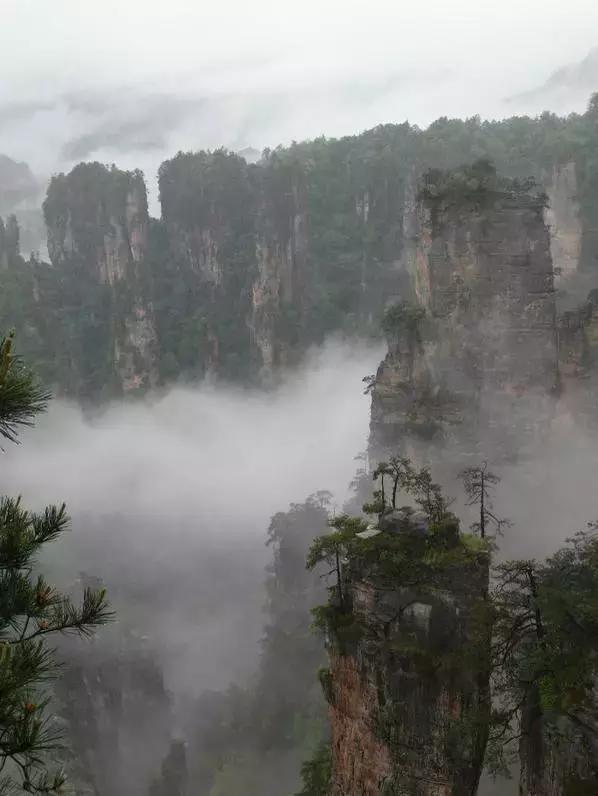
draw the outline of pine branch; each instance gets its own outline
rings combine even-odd
[[[24,641],[29,641],[51,633],[74,633],[79,635],[88,636],[92,635],[94,628],[101,626],[113,621],[115,615],[107,600],[105,588],[98,591],[90,589],[85,589],[82,603],[78,607],[67,597],[63,597],[53,603],[47,619],[40,620],[37,630],[25,637]],[[17,639],[8,643],[15,644],[21,644],[21,640]]]
[[[31,426],[36,415],[45,410],[51,394],[38,384],[29,370],[23,366],[21,359],[13,354],[14,331],[7,336],[0,341],[0,435],[14,443],[18,443],[18,430],[24,426]]]

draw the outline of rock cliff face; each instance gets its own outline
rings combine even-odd
[[[558,319],[559,369],[562,386],[561,401],[562,410],[567,414],[574,417],[579,424],[596,428],[598,421],[598,399],[597,395],[598,377],[598,294],[595,290],[590,292],[587,300],[576,309],[564,312]]]
[[[487,652],[474,619],[484,601],[488,580],[488,560],[485,554],[462,558],[459,567],[439,566],[435,578],[421,572],[410,578],[405,572],[395,578],[378,564],[357,558],[350,565],[347,593],[350,597],[350,615],[344,617],[338,631],[333,628],[329,636],[330,668],[321,677],[330,706],[332,734],[332,795],[337,796],[379,796],[463,796],[476,794],[486,740],[485,718],[488,714],[488,669],[485,663]],[[403,526],[384,533],[410,533]]]
[[[41,187],[35,178],[30,168],[26,163],[14,161],[4,154],[0,154],[0,214],[10,214],[23,203],[34,201],[39,193]]]
[[[217,373],[234,378],[241,374],[268,384],[280,369],[295,362],[311,344],[320,343],[329,332],[345,330],[351,333],[377,327],[386,295],[397,294],[400,276],[397,264],[401,245],[396,233],[400,225],[403,190],[400,179],[368,174],[352,175],[350,164],[335,163],[335,173],[326,162],[319,164],[311,151],[299,147],[268,153],[258,164],[247,164],[240,156],[225,152],[180,154],[160,167],[162,213],[172,262],[167,295],[175,280],[186,284],[187,305],[172,296],[181,316],[196,318],[195,334],[198,339],[211,339],[218,354],[212,364]],[[184,364],[179,351],[172,351],[180,365]]]
[[[561,299],[566,295],[568,307],[594,285],[598,267],[598,181],[595,103],[585,115],[560,119],[549,114],[536,119],[513,119],[498,123],[439,119],[425,131],[404,125],[382,125],[360,135],[334,140],[320,139],[270,151],[251,162],[225,151],[182,153],[162,164],[159,175],[162,219],[148,219],[141,175],[85,163],[53,180],[46,204],[49,245],[55,275],[39,274],[37,295],[27,298],[54,321],[62,341],[59,360],[50,367],[62,392],[99,399],[161,382],[198,379],[208,373],[243,382],[271,382],[280,368],[295,362],[312,345],[332,334],[377,335],[385,304],[413,298],[410,281],[419,288],[421,303],[437,314],[437,289],[426,298],[426,268],[435,277],[442,257],[478,303],[486,280],[495,295],[505,282],[501,270],[496,291],[490,266],[493,240],[523,241],[528,221],[535,227],[530,236],[544,254],[527,251],[533,261],[543,257],[549,246]],[[541,213],[530,207],[507,207],[508,186],[495,187],[497,207],[456,208],[438,199],[434,213],[418,199],[417,178],[429,167],[453,169],[471,159],[473,152],[494,162],[499,173],[523,180],[532,174],[549,195],[544,212],[551,239],[540,241]],[[35,325],[31,333],[41,344],[26,349],[43,368],[57,353],[42,343],[49,336]],[[514,250],[494,253],[494,260],[528,256]],[[4,325],[18,325],[14,312],[2,313]],[[463,237],[448,238],[456,223]],[[526,282],[522,288],[531,295],[536,289]],[[469,322],[476,311],[460,312]]]
[[[193,361],[196,374],[215,373],[230,377],[239,369],[245,376],[255,368],[255,354],[250,343],[247,322],[250,310],[251,285],[256,273],[255,240],[255,197],[248,167],[243,159],[231,153],[219,151],[213,153],[181,154],[162,164],[159,174],[160,196],[166,236],[166,265],[161,292],[156,301],[163,350],[170,352],[180,371]],[[165,263],[153,262],[155,276]],[[169,342],[178,335],[177,345],[173,346]]]
[[[0,268],[6,269],[10,263],[14,262],[19,254],[19,228],[15,216],[9,216],[5,223],[0,217]]]
[[[305,176],[303,170],[292,165],[280,164],[273,160],[261,176],[261,185],[256,236],[256,254],[257,274],[252,286],[249,326],[253,340],[259,351],[263,378],[270,381],[277,367],[290,364],[291,349],[299,343],[304,310],[306,283],[308,279],[308,261],[307,206]]]
[[[453,172],[429,172],[421,183],[411,216],[405,220],[413,231],[403,259],[412,287],[413,305],[392,306],[385,316],[385,329],[389,342],[389,353],[379,369],[373,391],[371,430],[374,449],[397,448],[410,439],[414,447],[449,440],[471,453],[485,439],[508,450],[510,437],[520,446],[524,435],[534,434],[534,426],[550,414],[550,398],[557,386],[557,342],[550,237],[543,216],[546,198],[527,184],[499,178],[485,165]]]
[[[578,272],[580,263],[583,229],[580,215],[579,192],[576,163],[570,162],[562,165],[555,165],[550,173],[543,181],[548,198],[548,204],[545,211],[545,220],[550,230],[550,241],[551,255],[555,268],[555,283],[557,287],[565,283]]]
[[[48,233],[48,248],[52,264],[65,286],[66,313],[71,313],[72,324],[85,323],[84,333],[97,337],[96,363],[85,362],[72,347],[78,340],[70,339],[70,357],[83,383],[90,374],[85,369],[104,367],[103,378],[125,394],[156,383],[156,333],[147,281],[148,214],[145,184],[139,172],[124,172],[97,164],[81,164],[68,175],[60,175],[52,179],[44,206],[44,212]]]
[[[165,686],[161,669],[148,650],[130,648],[114,650],[109,654],[95,648],[80,654],[71,650],[71,657],[57,688],[59,720],[68,742],[68,769],[77,792],[104,794],[124,792],[133,796],[147,796],[149,788],[148,772],[157,771],[157,762],[169,747],[171,729],[171,700]]]

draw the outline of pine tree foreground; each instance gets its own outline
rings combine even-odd
[[[50,772],[47,766],[50,755],[60,747],[60,735],[53,727],[53,718],[47,711],[50,699],[46,692],[47,684],[57,673],[59,666],[47,637],[57,633],[92,634],[94,627],[110,622],[112,615],[104,590],[84,589],[82,601],[78,604],[46,582],[42,575],[36,573],[36,557],[44,545],[58,538],[70,525],[65,505],[47,507],[42,513],[29,512],[22,506],[20,498],[1,497],[0,502],[0,794],[20,792],[44,794],[63,793],[66,779],[62,771]],[[24,426],[31,426],[36,415],[45,410],[50,396],[35,380],[32,374],[13,353],[13,335],[0,340],[0,437],[18,444],[18,432]]]

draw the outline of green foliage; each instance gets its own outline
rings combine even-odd
[[[330,744],[326,743],[319,746],[313,758],[303,763],[301,770],[303,785],[302,789],[297,794],[297,796],[328,796],[330,791],[330,787],[332,771],[332,754]]]
[[[421,323],[426,315],[425,309],[405,302],[401,302],[390,306],[385,312],[382,321],[382,327],[385,333],[389,338],[400,333],[415,334],[419,331]]]
[[[318,672],[318,678],[327,703],[330,705],[334,704],[334,698],[332,674],[329,668],[325,667],[321,667]]]
[[[50,397],[48,392],[37,383],[32,373],[23,365],[22,360],[14,355],[13,350],[14,331],[9,336],[0,340],[0,435],[12,442],[16,442],[18,429],[24,426],[30,426],[36,414],[44,410]]]
[[[467,640],[455,650],[445,648],[441,638],[427,638],[424,645],[416,633],[388,642],[385,653],[405,660],[422,681],[444,677],[453,683],[475,676],[480,690],[480,704],[450,722],[444,742],[446,754],[462,760],[463,749],[474,749],[480,759],[486,749],[486,766],[496,774],[506,774],[520,743],[533,743],[533,723],[540,721],[541,733],[555,746],[554,753],[569,761],[567,747],[581,760],[581,770],[564,771],[570,794],[590,792],[596,783],[582,772],[591,769],[590,753],[598,710],[595,685],[598,669],[598,525],[591,525],[544,563],[522,560],[504,562],[497,567],[492,590],[488,593],[486,573],[493,546],[492,537],[475,526],[473,534],[462,534],[444,496],[427,468],[417,471],[406,458],[393,457],[377,466],[372,476],[381,483],[373,505],[380,510],[380,533],[362,538],[363,521],[343,515],[337,519],[330,534],[313,542],[308,563],[340,561],[342,600],[333,586],[328,603],[314,610],[314,626],[326,633],[327,645],[343,654],[353,654],[365,631],[353,612],[351,578],[365,576],[425,595],[433,602],[437,593],[463,589],[463,573],[479,573],[479,594],[469,607]],[[484,512],[483,522],[496,525],[489,492],[500,480],[483,465],[463,472],[467,498]],[[403,707],[384,701],[375,727],[378,736],[401,756],[399,729]],[[426,533],[412,526],[413,509],[396,510],[399,492],[412,497],[426,515],[429,524]],[[334,681],[330,669],[320,671],[320,682],[329,702],[334,701]],[[487,674],[492,678],[494,708],[483,696]]]
[[[386,462],[380,462],[374,470],[372,476],[374,481],[380,481],[381,489],[374,491],[374,501],[364,505],[363,509],[366,514],[376,514],[380,515],[387,509],[397,509],[397,498],[401,491],[411,497],[424,513],[431,523],[440,524],[448,515],[448,510],[452,502],[444,497],[440,485],[432,481],[431,471],[427,466],[417,470],[407,457],[393,456]],[[385,489],[385,477],[390,481],[390,486]]]
[[[257,376],[257,355],[246,326],[251,313],[251,287],[257,275],[256,236],[259,185],[256,181],[256,170],[237,155],[221,149],[213,152],[180,153],[160,166],[159,179],[162,222],[151,222],[149,259],[154,287],[153,304],[157,326],[161,358],[168,356],[170,371],[187,378],[201,377],[210,369],[227,379],[250,381]]]
[[[49,635],[60,633],[90,634],[95,627],[109,621],[112,617],[104,590],[85,589],[81,603],[76,605],[70,597],[57,591],[42,576],[33,574],[36,556],[44,546],[59,537],[70,523],[64,506],[48,506],[43,513],[32,513],[22,507],[20,499],[0,498],[0,770],[7,773],[0,783],[0,794],[19,788],[29,793],[56,793],[61,791],[65,780],[61,773],[50,775],[45,770],[49,756],[57,749],[59,737],[47,712],[49,702],[43,687],[56,674],[57,666],[53,653],[46,640]],[[32,376],[12,354],[12,337],[0,343],[0,435],[16,443],[19,427],[31,424],[34,416],[46,407],[48,394],[37,386]]]
[[[425,174],[419,189],[434,212],[453,206],[482,207],[499,193],[528,195],[530,207],[540,208],[546,201],[540,189],[557,167],[575,162],[582,229],[581,268],[598,270],[598,143],[594,97],[586,114],[561,118],[547,112],[536,118],[519,117],[491,122],[475,117],[465,120],[441,118],[424,130],[403,125],[382,125],[359,135],[311,141],[268,152],[253,166],[228,151],[181,153],[162,164],[159,175],[162,221],[150,220],[147,258],[130,266],[129,285],[112,290],[98,280],[97,259],[106,239],[115,242],[119,226],[131,210],[126,197],[135,194],[142,217],[147,205],[142,174],[93,163],[77,165],[70,174],[53,177],[44,208],[54,269],[37,262],[25,263],[18,255],[18,228],[8,222],[0,237],[3,290],[0,300],[0,322],[17,329],[22,350],[47,382],[70,394],[94,401],[120,391],[114,361],[115,344],[122,351],[125,323],[135,298],[153,313],[157,332],[157,369],[162,381],[199,379],[208,371],[242,382],[255,381],[261,362],[256,341],[262,333],[274,341],[274,357],[294,358],[333,332],[378,337],[382,325],[392,335],[405,322],[413,334],[421,334],[421,320],[393,307],[384,312],[389,296],[406,295],[408,287],[395,268],[405,246],[403,217],[413,175]],[[257,307],[252,304],[259,257],[266,273],[287,271],[280,295],[266,291]],[[421,413],[413,418],[418,430],[433,436],[435,428]]]
[[[331,569],[325,574],[329,575],[334,574],[336,579],[336,583],[333,589],[338,608],[342,612],[346,607],[346,598],[343,581],[344,577],[343,562],[349,553],[352,544],[356,538],[356,534],[366,529],[367,525],[363,519],[350,517],[346,515],[342,515],[329,520],[329,526],[336,529],[331,533],[315,538],[308,552],[306,565],[308,569],[314,569],[319,563],[326,563]]]
[[[592,525],[587,532],[579,534],[543,564],[533,561],[509,561],[497,567],[496,586],[491,594],[494,613],[493,667],[497,701],[501,707],[494,712],[490,741],[490,756],[501,764],[509,750],[508,739],[525,738],[530,731],[526,723],[529,715],[537,715],[544,729],[564,739],[569,735],[581,754],[581,746],[575,735],[586,731],[598,709],[594,684],[598,671],[598,543],[595,529]]]
[[[82,263],[93,264],[97,255],[97,249],[103,246],[104,235],[116,235],[112,221],[126,224],[127,196],[133,191],[140,200],[140,213],[147,213],[147,198],[143,174],[138,170],[130,172],[118,169],[114,164],[109,167],[97,162],[77,164],[68,175],[60,174],[52,178],[43,207],[47,227],[60,236],[57,241],[49,240],[50,254],[55,243],[63,244],[68,225],[75,243],[77,255]]]
[[[362,518],[340,515],[329,522],[334,531],[316,539],[310,548],[307,559],[308,569],[324,562],[331,568],[323,574],[334,575],[334,584],[329,589],[329,602],[313,609],[314,627],[326,635],[328,645],[346,653],[354,647],[364,632],[352,609],[350,575],[352,571],[367,572],[404,588],[413,587],[431,592],[444,588],[455,588],[465,568],[487,567],[491,547],[482,540],[477,541],[470,534],[460,534],[458,520],[449,511],[449,504],[439,485],[433,482],[428,467],[417,470],[408,458],[393,456],[386,462],[380,462],[373,472],[373,478],[381,481],[383,489],[376,491],[373,502],[364,506],[366,513],[379,513],[381,529],[385,521],[394,523],[393,530],[362,538],[359,534],[369,527]],[[404,490],[422,510],[429,525],[424,533],[412,524],[413,509],[402,507],[399,520],[393,517],[399,488]],[[439,660],[432,667],[448,665],[447,660]],[[389,490],[384,487],[384,477],[390,480]],[[330,683],[324,683],[325,692],[331,692]]]
[[[442,203],[459,207],[472,206],[480,208],[501,193],[507,193],[512,195],[527,196],[536,186],[535,180],[530,177],[521,180],[498,176],[495,165],[488,158],[482,158],[470,164],[444,171],[440,169],[429,169],[422,178],[419,196],[432,206]],[[540,206],[547,201],[544,193],[539,192],[536,199]]]

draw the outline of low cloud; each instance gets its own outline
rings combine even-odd
[[[50,550],[49,564],[57,577],[70,581],[81,569],[104,578],[122,614],[122,620],[148,636],[164,666],[169,687],[176,693],[222,687],[255,663],[262,624],[263,569],[271,554],[264,544],[270,516],[322,488],[332,491],[341,505],[355,470],[354,456],[366,447],[370,400],[363,395],[361,377],[374,368],[382,353],[377,349],[334,344],[312,355],[307,365],[272,393],[204,386],[193,389],[175,389],[147,403],[115,404],[94,419],[86,419],[78,408],[56,401],[38,427],[25,435],[21,446],[8,448],[4,454],[3,492],[22,495],[26,506],[39,509],[47,503],[65,500],[74,520],[74,531]]]

